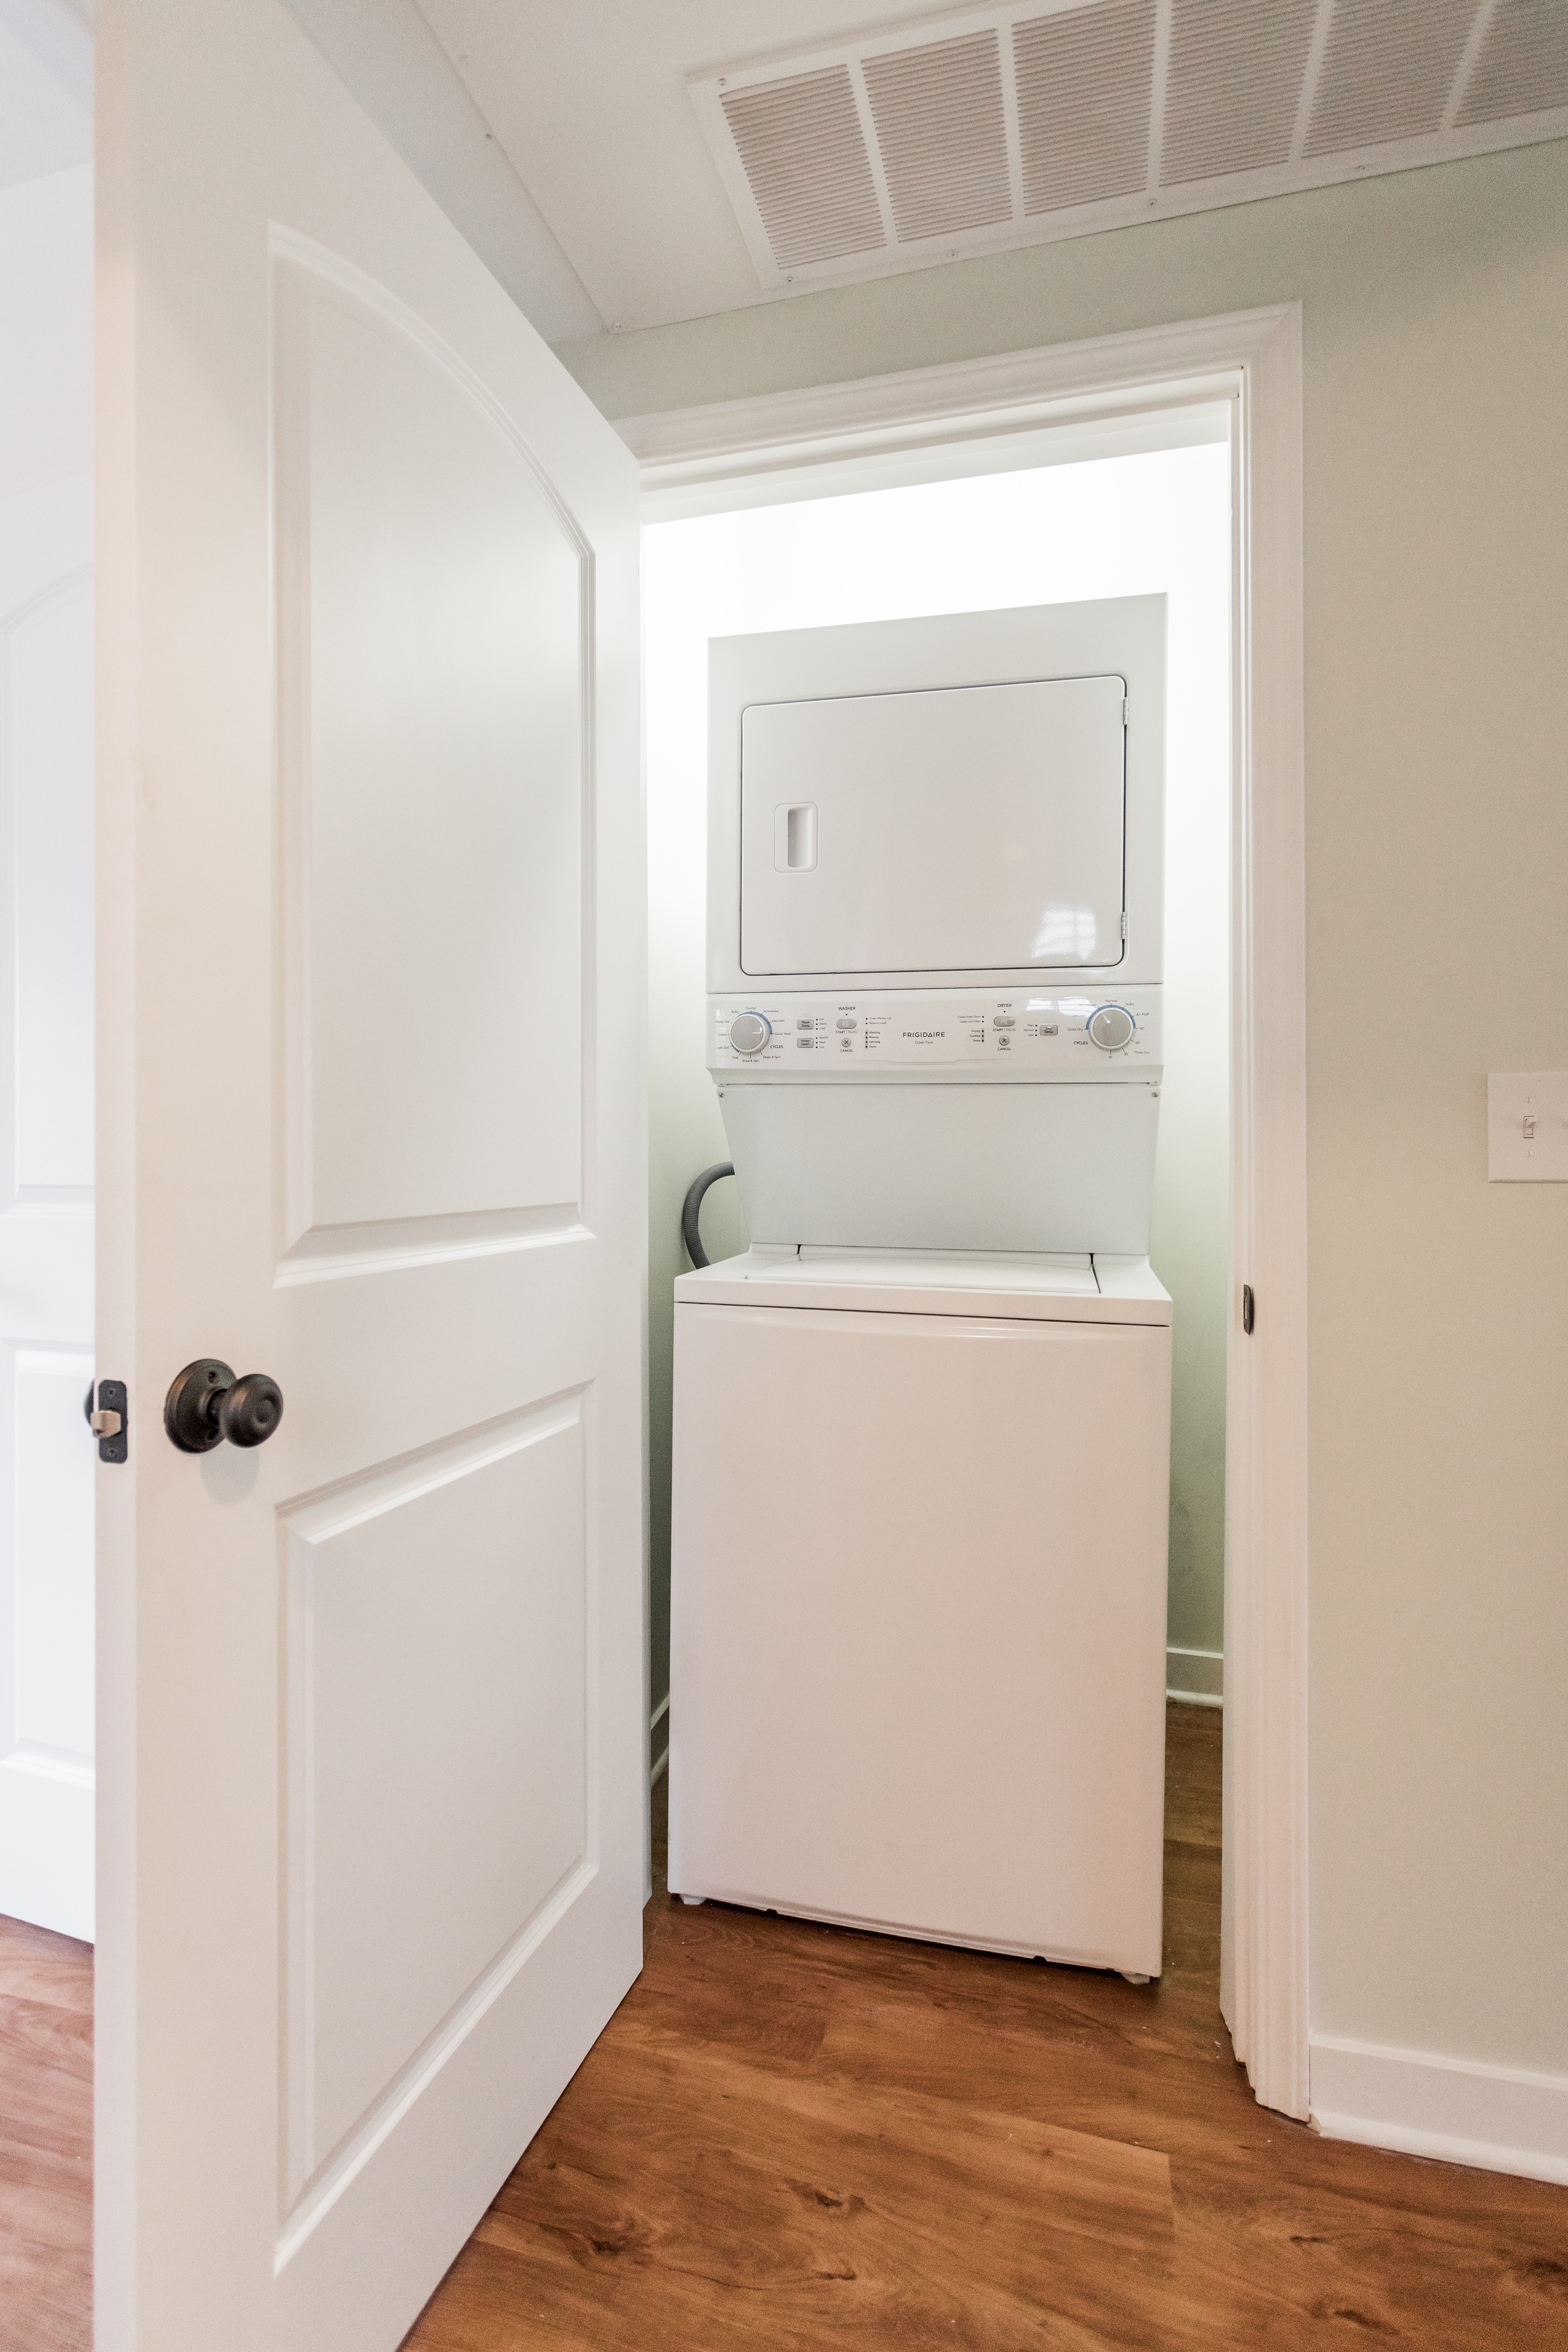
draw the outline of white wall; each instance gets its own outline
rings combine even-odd
[[[707,642],[714,635],[1163,591],[1170,594],[1165,1089],[1162,1108],[1152,1258],[1175,1299],[1170,1642],[1179,1648],[1217,1654],[1223,1646],[1223,1508],[1226,1298],[1228,735],[1228,446],[1206,445],[656,524],[645,532],[645,657],[650,862],[650,1298],[655,1696],[660,1696],[668,1619],[670,1282],[681,1266],[679,1204],[693,1174],[727,1154],[713,1087],[704,1067],[704,982]],[[710,1255],[744,1242],[734,1187],[711,1192],[703,1220]]]
[[[711,320],[567,346],[563,356],[608,415],[626,415],[1299,299],[1304,303],[1311,1417],[1310,1849],[1313,2019],[1320,2034],[1568,2077],[1568,1189],[1486,1183],[1485,1072],[1568,1066],[1568,788],[1560,698],[1568,582],[1568,145],[1560,142],[776,302]]]

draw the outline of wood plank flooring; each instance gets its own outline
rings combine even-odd
[[[92,1951],[89,1946],[0,1916],[0,2352],[89,2352],[90,2341]]]
[[[1165,1975],[1157,1986],[885,1939],[655,1896],[647,1913],[646,1969],[407,2339],[410,2352],[1318,2352],[1375,2341],[1420,2352],[1558,2352],[1568,2346],[1568,2190],[1325,2142],[1254,2105],[1217,2015],[1219,1774],[1217,1712],[1182,1707],[1169,1713]],[[89,2352],[91,1953],[86,1947],[0,1920],[0,2352]]]
[[[658,1892],[647,1912],[646,1969],[411,2334],[409,2352],[1306,2352],[1378,2340],[1432,2352],[1568,2348],[1568,2191],[1321,2140],[1254,2104],[1217,2011],[1220,1727],[1218,1711],[1173,1706],[1168,1738],[1165,1975],[1157,1986],[850,1933],[711,1906],[689,1910]]]

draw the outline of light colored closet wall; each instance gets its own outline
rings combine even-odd
[[[564,358],[607,414],[620,416],[1298,299],[1304,305],[1310,1416],[1310,1853],[1313,2020],[1320,2034],[1568,2077],[1563,1954],[1568,1948],[1568,1592],[1563,1531],[1568,1526],[1568,1187],[1488,1185],[1484,1126],[1486,1071],[1568,1067],[1568,781],[1560,696],[1568,572],[1568,145],[1555,143],[815,294],[673,328],[568,345]]]
[[[1157,593],[1169,596],[1166,1077],[1161,1123],[1152,1255],[1175,1300],[1170,1631],[1181,1687],[1216,1675],[1223,1637],[1225,1339],[1226,1308],[1229,446],[1205,412],[1205,443],[1087,463],[1064,464],[656,525],[645,534],[646,690],[650,865],[650,1431],[654,1498],[651,1581],[656,1698],[662,1692],[668,1621],[670,1283],[683,1265],[678,1223],[684,1190],[700,1168],[728,1156],[714,1090],[705,1070],[704,984],[707,645],[710,635],[903,617],[927,613]],[[734,1186],[711,1192],[703,1216],[710,1255],[743,1242]]]

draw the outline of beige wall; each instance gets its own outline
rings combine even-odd
[[[612,416],[857,376],[1299,298],[1304,302],[1311,1314],[1311,1752],[1312,2002],[1317,2031],[1407,2048],[1568,2074],[1568,1189],[1485,1182],[1485,1071],[1568,1066],[1568,779],[1563,699],[1568,622],[1568,145],[1553,144],[835,290],[678,327],[567,346],[563,357]]]

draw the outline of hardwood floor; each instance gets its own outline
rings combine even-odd
[[[91,1947],[0,1916],[0,2352],[89,2352],[90,2341],[92,1950]]]
[[[1322,2141],[1254,2105],[1217,2012],[1219,1717],[1207,1709],[1171,1708],[1168,1740],[1165,1974],[1157,1986],[880,1938],[655,1895],[647,1916],[647,1968],[407,2339],[411,2352],[1308,2352],[1377,2340],[1426,2352],[1546,2352],[1568,2346],[1568,2190]],[[0,1920],[0,2352],[89,2352],[91,1953],[86,1947]]]
[[[416,2352],[822,2352],[839,2344],[867,2352],[1181,2352],[1181,2347],[1333,2347],[1377,2339],[1435,2352],[1568,2346],[1568,2191],[1325,2141],[1255,2105],[1218,2016],[1219,1715],[1173,1706],[1168,1738],[1165,1975],[1157,1986],[866,1936],[655,1895],[647,1914],[646,1969],[408,2338]]]

